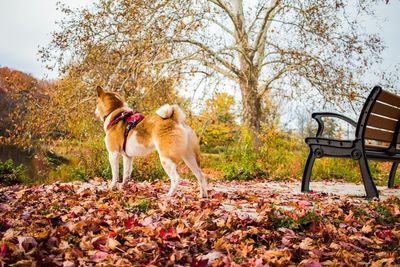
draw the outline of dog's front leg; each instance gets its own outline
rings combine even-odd
[[[132,171],[132,163],[133,159],[134,158],[123,155],[123,182],[122,186],[126,186],[127,184],[130,179]]]
[[[110,185],[110,189],[114,189],[115,188],[119,178],[119,153],[117,152],[109,152],[109,159],[111,167],[112,175],[112,181]]]

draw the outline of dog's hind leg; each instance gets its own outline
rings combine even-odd
[[[114,189],[115,188],[119,178],[119,153],[117,152],[109,152],[109,161],[111,166],[112,176],[112,181],[110,185],[110,189]]]
[[[160,156],[161,163],[165,171],[169,177],[171,181],[171,184],[170,189],[167,195],[169,197],[173,195],[176,191],[178,187],[180,179],[180,177],[177,171],[177,167],[175,163],[170,159],[166,157]]]
[[[126,186],[127,184],[130,179],[132,171],[133,166],[132,165],[133,158],[124,155],[123,158],[123,181],[122,186]]]
[[[196,177],[198,181],[200,189],[200,197],[203,198],[207,198],[208,196],[207,187],[205,179],[203,174],[198,164],[196,157],[194,153],[188,153],[188,155],[184,156],[183,159],[185,163],[190,169]]]

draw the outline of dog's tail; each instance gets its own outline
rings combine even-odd
[[[166,119],[170,118],[177,122],[182,124],[185,122],[186,116],[185,114],[179,106],[175,104],[173,105],[165,104],[159,108],[156,112],[156,114],[160,116],[161,118]]]

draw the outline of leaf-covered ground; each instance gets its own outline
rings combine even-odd
[[[293,191],[294,184],[273,182],[246,182],[210,183],[209,199],[204,200],[197,198],[198,190],[193,182],[182,182],[177,195],[169,200],[163,196],[168,190],[169,182],[159,181],[151,183],[131,183],[127,189],[120,191],[106,191],[106,182],[98,180],[83,184],[79,182],[41,186],[18,186],[0,188],[0,264],[7,266],[156,266],[318,266],[400,266],[400,199],[394,196],[381,200],[366,201],[359,197],[350,197],[319,193],[301,194]]]

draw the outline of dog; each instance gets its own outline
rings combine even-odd
[[[112,173],[112,181],[110,185],[111,190],[115,188],[119,179],[119,158],[122,154],[123,160],[123,177],[122,186],[126,186],[130,178],[133,166],[132,165],[133,157],[140,156],[146,156],[155,150],[158,152],[161,163],[171,182],[171,186],[167,195],[169,197],[175,193],[178,187],[180,181],[180,177],[177,171],[177,164],[183,160],[198,180],[200,191],[200,197],[204,198],[208,197],[206,181],[200,167],[200,149],[197,137],[193,130],[185,123],[186,116],[179,106],[166,104],[160,107],[155,113],[157,114],[144,117],[134,113],[117,93],[103,90],[101,86],[96,86],[97,98],[96,114],[104,122],[105,142],[109,157]],[[125,114],[129,114],[133,120],[123,119],[119,119]],[[135,125],[129,124],[132,120]]]

